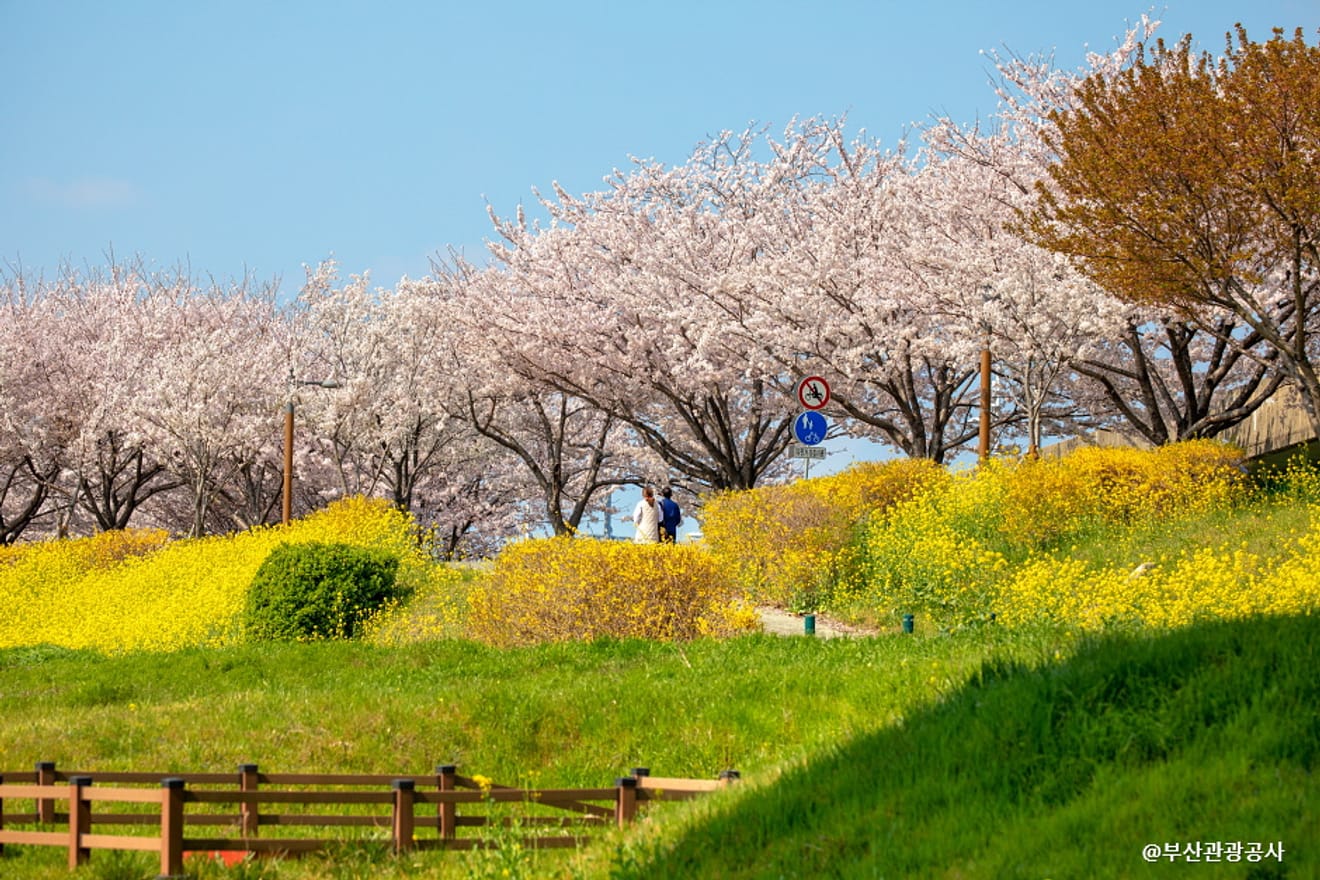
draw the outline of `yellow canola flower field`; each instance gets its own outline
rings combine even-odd
[[[1178,626],[1202,619],[1320,609],[1320,519],[1311,507],[1310,526],[1264,552],[1230,534],[1198,546],[1156,551],[1095,553],[1096,546],[1112,546],[1133,534],[1159,533],[1263,501],[1239,467],[1242,451],[1215,441],[1191,441],[1151,450],[1084,448],[1063,457],[1018,461],[995,460],[977,468],[951,472],[923,462],[888,462],[789,485],[718,495],[707,501],[704,532],[712,552],[734,570],[742,586],[762,601],[845,613],[885,623],[912,612],[945,629],[994,620],[1002,626],[1047,621],[1091,629],[1117,625]],[[1299,466],[1273,478],[1287,497],[1320,500],[1320,471]]]
[[[164,532],[144,530],[105,533],[84,539],[48,541],[2,548],[0,564],[0,648],[44,644],[118,652],[141,650],[168,651],[191,646],[218,646],[239,641],[239,618],[251,580],[268,553],[281,543],[344,543],[397,553],[401,560],[399,576],[415,587],[425,585],[439,567],[431,565],[410,518],[381,499],[348,498],[284,527],[261,527],[230,535],[170,541]]]
[[[1042,619],[1070,624],[1089,630],[1128,624],[1172,628],[1207,619],[1232,619],[1257,615],[1310,613],[1320,608],[1320,507],[1311,507],[1311,526],[1282,559],[1275,554],[1265,559],[1241,546],[1203,547],[1128,570],[1089,567],[1081,560],[1043,556],[1018,567],[1004,584],[995,604],[999,619],[1010,626]]]
[[[776,486],[714,494],[703,501],[702,514],[704,539],[712,554],[731,568],[740,586],[759,601],[808,608],[823,588],[860,592],[864,585],[854,577],[852,538],[859,524],[924,490],[949,483],[948,471],[928,460],[916,459],[854,465],[842,473]]]
[[[985,622],[1013,626],[1045,621],[1092,630],[1115,626],[1174,627],[1204,619],[1320,610],[1320,471],[1302,466],[1279,476],[1267,497],[1238,470],[1239,450],[1202,440],[1150,451],[1086,449],[1060,459],[993,463],[955,473],[924,460],[860,465],[835,476],[707,497],[702,512],[705,545],[644,545],[564,537],[525,540],[507,546],[494,561],[464,570],[433,562],[428,542],[411,518],[382,500],[347,499],[285,527],[264,527],[233,535],[172,541],[161,531],[110,532],[89,538],[0,547],[0,648],[45,644],[119,652],[233,644],[242,638],[239,621],[250,582],[267,555],[282,542],[346,543],[396,554],[408,600],[369,623],[364,638],[390,644],[464,636],[500,646],[604,637],[671,640],[732,635],[758,628],[755,603],[837,612],[886,625],[911,612],[943,629]],[[1275,504],[1270,498],[1286,501],[1287,527],[1263,541],[1213,524]]]

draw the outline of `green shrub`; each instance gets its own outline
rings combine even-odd
[[[355,637],[369,618],[392,601],[401,598],[395,578],[399,563],[398,556],[344,544],[281,544],[263,561],[249,588],[242,627],[248,639],[262,641],[284,641]]]

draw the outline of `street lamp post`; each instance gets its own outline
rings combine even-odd
[[[992,397],[992,370],[990,305],[998,301],[999,295],[988,282],[980,287],[983,309],[980,321],[983,338],[983,346],[980,353],[980,390],[978,459],[981,464],[988,462],[990,454],[991,409]]]
[[[294,427],[294,393],[297,386],[303,385],[327,388],[338,388],[342,385],[333,379],[321,380],[296,380],[292,366],[290,367],[287,384],[286,402],[284,408],[283,486],[282,505],[282,524],[287,526],[291,522],[292,504],[293,441]]]
[[[990,448],[991,400],[991,352],[988,346],[981,350],[980,359],[980,397],[978,457],[981,463],[988,461]]]

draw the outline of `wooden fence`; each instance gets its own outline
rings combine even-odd
[[[689,799],[737,780],[737,771],[724,771],[717,780],[658,778],[639,767],[610,787],[590,789],[536,789],[492,784],[483,778],[462,776],[449,764],[428,775],[405,775],[262,773],[255,764],[243,764],[233,773],[63,772],[51,762],[40,762],[32,772],[0,772],[0,852],[6,844],[64,847],[71,870],[87,861],[95,848],[158,852],[161,877],[182,877],[185,852],[299,855],[343,843],[347,837],[258,836],[263,826],[370,829],[365,840],[384,840],[384,828],[394,852],[431,849],[469,849],[496,845],[489,833],[460,837],[459,828],[504,827],[527,847],[569,847],[579,845],[595,829],[629,824],[645,801]],[[500,804],[518,805],[519,816],[498,816]],[[130,829],[118,834],[101,833],[95,829],[108,826]],[[194,833],[205,827],[220,829],[212,837]],[[329,807],[339,808],[331,814],[309,812]],[[17,812],[16,806],[30,806],[31,812]]]

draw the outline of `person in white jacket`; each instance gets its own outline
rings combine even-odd
[[[662,514],[651,487],[643,487],[643,494],[634,511],[633,520],[636,527],[634,542],[639,543],[658,543],[660,539],[659,526]]]

